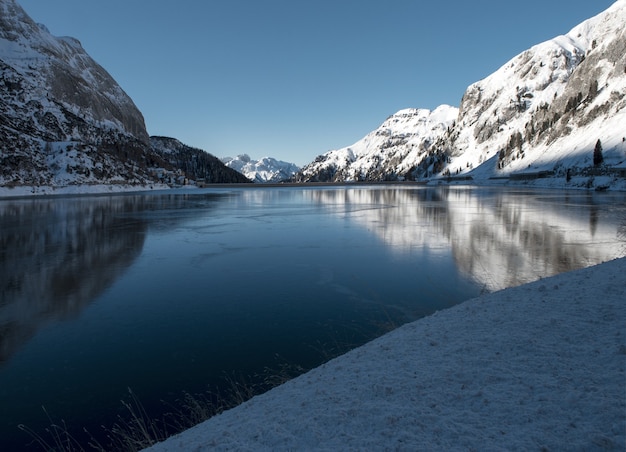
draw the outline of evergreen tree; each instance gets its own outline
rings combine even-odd
[[[593,160],[594,166],[596,166],[600,165],[603,161],[602,146],[601,141],[602,140],[598,139],[595,146],[593,156]]]
[[[587,101],[590,102],[597,96],[599,87],[598,86],[598,82],[599,81],[595,80],[591,83],[589,90],[588,96],[587,97]]]

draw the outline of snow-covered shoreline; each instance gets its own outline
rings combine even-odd
[[[589,190],[626,191],[626,179],[609,177],[596,178],[595,184],[589,185],[586,178],[566,183],[560,178],[549,178],[517,181],[511,180],[464,180],[432,179],[426,183],[404,182],[391,182],[377,183],[373,182],[323,183],[287,183],[211,184],[204,188],[216,188],[231,187],[235,188],[248,187],[256,188],[289,187],[344,186],[348,187],[369,185],[384,186],[441,186],[504,187],[540,189],[583,190]],[[0,186],[0,200],[6,199],[28,197],[42,197],[54,195],[67,196],[76,195],[109,194],[137,192],[150,192],[173,189],[169,185],[156,183],[143,186],[124,184],[108,185],[104,184],[88,185],[72,185],[60,187],[50,186],[26,186],[6,187]],[[186,190],[199,188],[194,185],[189,185],[178,188]]]
[[[626,441],[626,257],[614,261],[483,296],[406,325],[216,417],[152,447],[150,451],[199,450],[605,450],[625,450]]]
[[[432,179],[425,185],[434,186],[445,184],[459,186],[457,185],[480,186],[494,186],[524,188],[539,189],[582,190],[599,191],[626,191],[626,179],[609,176],[591,177],[573,177],[571,181],[567,182],[564,178],[553,177],[539,178],[526,180],[522,179],[518,180],[509,179],[505,178],[501,179],[483,179],[473,180],[453,179]]]
[[[25,197],[38,197],[54,195],[76,195],[99,194],[109,194],[135,192],[140,192],[169,189],[169,185],[156,183],[143,186],[139,185],[121,184],[105,184],[83,185],[53,186],[18,186],[12,187],[0,186],[0,200],[5,199]]]

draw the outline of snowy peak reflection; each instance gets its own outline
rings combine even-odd
[[[616,234],[620,221],[619,215],[611,217],[607,208],[603,211],[608,214],[600,219],[601,204],[608,199],[603,195],[597,196],[583,192],[571,194],[558,192],[541,195],[536,192],[524,192],[494,191],[488,196],[472,196],[470,192],[457,192],[457,202],[447,201],[454,220],[456,241],[451,248],[461,269],[484,285],[489,290],[496,290],[521,284],[560,273],[593,265],[624,256]],[[468,218],[467,212],[477,212]]]
[[[395,252],[400,253],[418,252],[447,253],[450,245],[448,238],[451,227],[447,210],[443,204],[440,192],[436,190],[415,190],[399,188],[350,188],[335,190],[321,190],[305,192],[312,200],[323,205],[329,210],[349,221],[355,221],[374,233]]]
[[[172,194],[128,195],[0,201],[0,363],[6,362],[16,349],[36,333],[37,329],[51,321],[66,319],[76,315],[124,273],[141,253],[148,230],[153,227],[161,231],[166,231],[196,217],[199,211],[205,212],[229,195],[176,193]]]
[[[619,214],[611,215],[606,207],[612,196],[621,197],[616,205],[624,205],[623,194],[596,194],[584,192],[567,193],[557,192],[542,195],[538,192],[500,189],[447,188],[426,188],[421,189],[396,188],[383,190],[376,188],[356,188],[311,192],[310,197],[373,232],[395,253],[409,253],[452,254],[460,270],[491,291],[518,285],[562,272],[592,265],[623,256],[624,248],[617,235],[620,224]]]
[[[0,347],[0,362],[5,362],[19,346],[35,334],[38,328],[49,321],[69,318],[76,315],[123,272],[142,250],[146,225],[143,221],[125,222],[120,214],[140,208],[141,201],[136,197],[114,197],[110,198],[92,198],[12,201],[0,203]]]

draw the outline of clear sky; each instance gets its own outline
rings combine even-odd
[[[611,6],[613,0],[483,0],[479,2],[402,0],[149,0],[17,0],[34,20],[45,24],[54,35],[79,38],[87,52],[116,79],[143,112],[149,134],[175,137],[188,145],[199,147],[219,157],[248,153],[255,160],[267,155],[301,165],[311,162],[319,154],[353,144],[398,110],[410,107],[435,109],[440,103],[458,106],[466,87],[492,73],[514,56],[533,45],[569,31],[573,26]]]

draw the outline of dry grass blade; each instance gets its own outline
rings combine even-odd
[[[130,402],[124,401],[120,401],[130,414],[130,419],[124,419],[119,416],[119,422],[115,424],[110,430],[109,437],[115,450],[135,451],[143,449],[167,438],[168,436],[166,425],[164,422],[159,423],[149,416],[141,402],[131,389],[127,388],[130,395]]]
[[[50,423],[50,426],[44,430],[49,438],[48,440],[30,428],[23,424],[18,425],[18,428],[32,437],[35,443],[39,445],[43,450],[50,451],[81,452],[85,450],[79,442],[70,433],[65,423],[62,419],[61,425],[56,424],[44,406],[42,409],[46,415]]]

